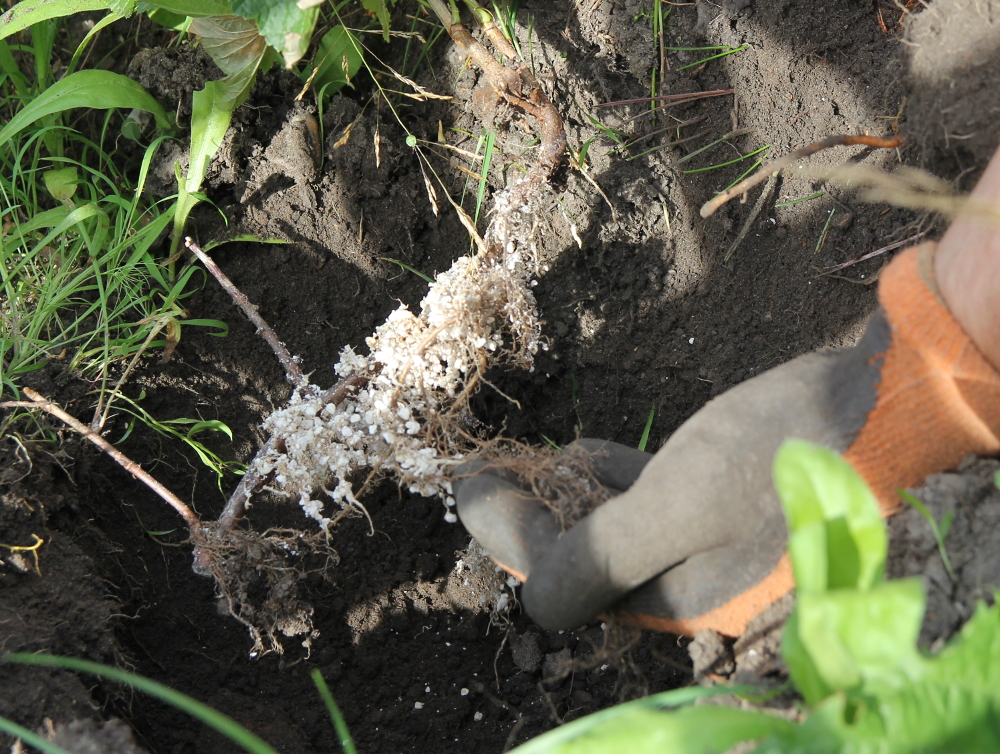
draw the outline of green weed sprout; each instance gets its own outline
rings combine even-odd
[[[828,449],[799,440],[788,440],[775,458],[774,477],[789,527],[789,551],[797,585],[796,607],[785,628],[782,649],[792,680],[807,704],[807,713],[798,724],[765,712],[706,706],[688,707],[697,693],[743,692],[733,687],[683,689],[611,708],[559,727],[514,750],[519,754],[580,754],[622,752],[633,754],[699,754],[726,751],[740,742],[756,744],[752,754],[793,754],[979,752],[1000,751],[1000,606],[981,603],[959,634],[937,656],[925,656],[915,646],[926,603],[920,579],[883,580],[888,545],[886,528],[873,494],[848,464]]]
[[[637,447],[639,451],[645,451],[646,449],[655,414],[656,408],[654,403],[651,407],[644,429]]]
[[[899,493],[901,497],[919,512],[922,517],[926,520],[931,528],[943,563],[951,579],[955,581],[955,575],[944,542],[954,518],[954,511],[948,511],[943,517],[940,526],[923,502],[907,491],[900,490]]]

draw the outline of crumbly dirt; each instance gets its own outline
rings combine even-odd
[[[710,171],[689,173],[769,145],[773,156],[836,133],[904,134],[901,150],[835,149],[812,158],[819,164],[918,165],[968,190],[1000,140],[996,1],[938,0],[904,20],[895,3],[708,2],[672,7],[664,37],[668,46],[747,45],[741,52],[686,69],[701,53],[669,50],[658,88],[662,94],[734,88],[736,93],[657,113],[655,129],[673,126],[630,152],[703,133],[698,139],[628,161],[589,119],[640,137],[654,129],[648,103],[599,107],[602,103],[647,96],[659,55],[641,0],[522,1],[518,21],[521,48],[565,121],[572,150],[588,145],[588,177],[567,166],[556,177],[549,211],[539,218],[536,294],[549,346],[533,373],[495,373],[473,404],[485,435],[501,433],[529,443],[570,442],[578,433],[636,444],[653,405],[652,450],[709,398],[760,372],[814,348],[851,344],[876,304],[873,282],[891,252],[830,275],[822,271],[923,231],[935,238],[942,224],[909,211],[863,204],[839,187],[812,201],[764,209],[728,262],[724,259],[756,202],[732,203],[706,222],[697,215],[702,202],[737,179],[753,160]],[[286,640],[285,653],[251,658],[248,632],[218,607],[211,582],[193,575],[175,515],[108,460],[73,442],[35,446],[30,469],[12,434],[0,445],[0,544],[28,545],[41,536],[38,575],[31,552],[0,550],[0,646],[5,650],[41,650],[122,664],[218,707],[285,752],[336,751],[335,737],[308,673],[322,671],[362,752],[495,751],[634,694],[685,686],[694,676],[685,642],[666,635],[637,635],[623,656],[606,653],[607,635],[621,630],[596,623],[565,633],[543,633],[515,609],[497,617],[497,595],[510,589],[476,554],[460,525],[445,523],[443,506],[381,482],[363,500],[372,520],[348,519],[330,538],[340,563],[297,584],[319,635]],[[206,189],[214,204],[196,209],[191,228],[202,242],[245,233],[287,241],[280,245],[232,243],[212,251],[217,261],[324,388],[336,381],[331,367],[343,345],[358,346],[399,302],[418,304],[426,284],[391,258],[433,275],[469,249],[468,236],[438,189],[439,214],[434,213],[419,163],[385,100],[373,101],[367,73],[319,112],[291,73],[262,74],[209,173]],[[170,363],[150,358],[126,389],[157,417],[220,419],[233,428],[235,441],[206,440],[223,458],[247,462],[264,439],[258,425],[291,391],[269,349],[212,281],[185,302],[193,318],[224,318],[231,330],[223,339],[189,327]],[[4,667],[0,713],[34,728],[78,718],[130,720],[140,745],[152,752],[227,752],[234,748],[172,708],[86,678]],[[990,580],[984,556],[998,547],[970,536],[990,528],[997,495],[987,496],[983,466],[931,480],[937,513],[957,511],[947,542],[953,565],[972,586],[947,587],[935,547],[911,511],[891,523],[900,554],[891,574],[920,573],[932,588],[926,643],[953,629]],[[532,159],[530,123],[490,101],[477,72],[441,41],[412,78],[453,100],[393,101],[408,131],[433,144],[441,126],[451,144],[473,152],[484,122],[498,131],[490,188]],[[214,479],[187,450],[140,427],[120,447],[210,519],[225,503]],[[190,92],[211,69],[201,54],[184,46],[143,51],[129,68],[171,111],[190,112]],[[776,673],[774,632],[764,625],[735,648],[696,641],[698,672]],[[55,364],[31,377],[31,385],[89,420],[85,387]],[[309,527],[296,507],[264,499],[249,512],[253,526]],[[460,154],[425,151],[455,199],[462,200],[467,176],[448,162]],[[173,161],[187,159],[181,146],[165,149],[148,187],[154,195],[170,194]],[[824,189],[801,177],[780,180],[774,202],[787,202]],[[675,167],[674,161],[737,128],[748,133]],[[401,71],[401,50],[374,42],[373,52]],[[400,2],[393,15],[397,26],[409,28],[414,3]],[[462,201],[475,213],[474,181]],[[116,420],[107,435],[120,438],[126,423]]]

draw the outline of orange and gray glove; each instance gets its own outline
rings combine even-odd
[[[459,517],[499,565],[525,582],[521,598],[528,614],[546,630],[575,628],[604,613],[615,612],[639,626],[689,635],[708,628],[729,636],[740,636],[750,620],[792,589],[793,579],[786,548],[786,525],[771,476],[773,458],[782,441],[791,437],[814,441],[841,453],[871,486],[886,516],[900,506],[897,490],[921,483],[925,476],[956,466],[967,453],[1000,453],[1000,376],[945,308],[935,291],[932,269],[933,243],[901,253],[881,274],[878,308],[857,346],[808,354],[755,377],[712,400],[674,433],[655,457],[611,442],[580,441],[593,455],[594,475],[618,495],[562,534],[548,509],[508,475],[471,465],[460,470],[453,482]]]

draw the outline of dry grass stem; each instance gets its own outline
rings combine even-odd
[[[898,137],[888,138],[875,137],[864,135],[834,135],[793,151],[782,157],[766,164],[755,173],[712,199],[703,205],[700,211],[701,217],[706,218],[710,216],[731,199],[744,194],[774,173],[777,173],[803,158],[833,146],[864,145],[877,148],[893,148],[902,144],[902,139]]]

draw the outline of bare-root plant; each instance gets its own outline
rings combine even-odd
[[[561,119],[528,68],[518,63],[516,54],[485,12],[476,14],[503,64],[476,40],[441,1],[430,2],[456,44],[484,71],[499,96],[534,120],[541,140],[534,166],[496,195],[490,224],[481,237],[460,208],[455,208],[475,242],[476,252],[458,259],[432,282],[418,313],[401,306],[367,339],[367,356],[345,346],[335,367],[341,382],[326,391],[308,382],[292,356],[253,308],[200,249],[189,240],[188,246],[223,284],[271,344],[294,388],[288,404],[265,419],[264,428],[270,434],[217,521],[201,525],[195,542],[194,567],[198,573],[215,577],[235,616],[251,625],[259,623],[238,575],[247,571],[237,560],[266,539],[235,527],[256,493],[264,490],[296,502],[325,536],[346,515],[367,515],[361,497],[375,476],[392,474],[413,493],[442,498],[446,520],[455,521],[450,474],[478,442],[471,430],[469,399],[484,382],[486,370],[501,363],[531,369],[536,352],[545,347],[529,282],[534,273],[533,220],[545,203],[549,180],[560,165],[567,144]],[[267,634],[298,628],[298,634],[312,631],[307,609],[284,610],[285,624],[267,620]]]

